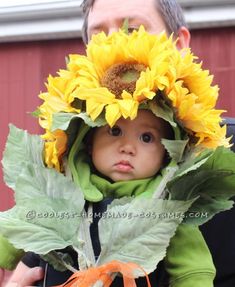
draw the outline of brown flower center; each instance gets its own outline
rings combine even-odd
[[[109,89],[109,91],[116,95],[117,98],[121,98],[121,95],[123,91],[124,90],[130,93],[131,95],[135,91],[136,85],[136,81],[137,81],[139,77],[141,72],[146,70],[146,68],[143,64],[131,63],[125,63],[123,64],[117,64],[110,67],[106,72],[104,76],[101,80],[101,85]]]

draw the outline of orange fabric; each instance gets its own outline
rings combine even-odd
[[[123,277],[124,287],[136,287],[134,272],[136,270],[141,270],[145,275],[148,287],[151,287],[151,285],[147,274],[141,267],[136,264],[132,263],[125,263],[117,261],[111,261],[111,262],[101,266],[96,267],[92,267],[87,270],[75,272],[72,276],[63,284],[56,287],[91,287],[98,281],[103,282],[103,287],[109,287],[114,279],[110,276],[114,273],[121,273]]]

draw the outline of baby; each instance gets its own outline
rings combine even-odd
[[[107,125],[96,129],[93,139],[91,155],[93,164],[98,172],[113,182],[149,178],[157,174],[163,164],[165,156],[165,149],[161,142],[161,138],[167,138],[169,133],[169,127],[162,119],[158,118],[149,110],[139,110],[138,115],[134,120],[124,119],[122,118],[118,120],[115,126],[111,128]]]

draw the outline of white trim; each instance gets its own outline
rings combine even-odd
[[[45,3],[46,2],[41,3],[4,7],[0,7],[0,42],[25,41],[34,40],[49,39],[72,38],[81,37],[81,31],[83,22],[81,9],[80,5],[82,1],[80,0],[64,0],[62,1],[57,1]]]
[[[13,6],[3,7],[2,8],[0,4],[0,22],[25,21],[29,20],[42,19],[65,17],[81,16],[81,9],[80,5],[82,1],[80,0],[65,0],[61,1],[55,0],[56,1],[47,2],[35,3]]]
[[[19,23],[10,23],[3,25],[1,25],[0,42],[9,42],[22,41],[43,40],[47,40],[71,38],[81,38],[81,29],[83,21],[81,19],[73,17],[75,18],[53,19],[54,20],[47,19],[49,20],[39,20],[31,22],[24,21]]]
[[[178,0],[178,1],[182,7],[195,7],[206,6],[210,7],[217,6],[231,5],[235,4],[235,1],[233,0]]]
[[[0,42],[26,41],[48,39],[75,38],[81,37],[81,32],[83,20],[82,13],[80,5],[83,0],[48,0],[40,1],[38,0],[37,3],[12,6],[0,6]],[[235,0],[179,0],[185,13],[185,17],[190,29],[229,26],[235,26]]]
[[[184,9],[186,22],[188,23],[189,28],[194,29],[205,28],[222,27],[235,26],[235,4],[233,5],[218,6],[210,7],[196,7],[188,9]]]

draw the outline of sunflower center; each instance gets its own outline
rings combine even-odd
[[[112,66],[108,69],[107,70],[104,76],[101,80],[101,85],[107,88],[114,94],[115,94],[117,98],[121,98],[121,95],[123,91],[124,90],[130,93],[131,95],[135,91],[136,85],[136,81],[137,81],[139,77],[141,72],[146,70],[146,68],[143,64],[133,63],[124,63],[120,64],[116,64]]]
[[[136,82],[139,77],[140,73],[139,71],[132,69],[133,70],[128,70],[124,72],[121,75],[120,73],[120,78],[123,82],[128,84],[129,83],[130,83],[134,81]]]

